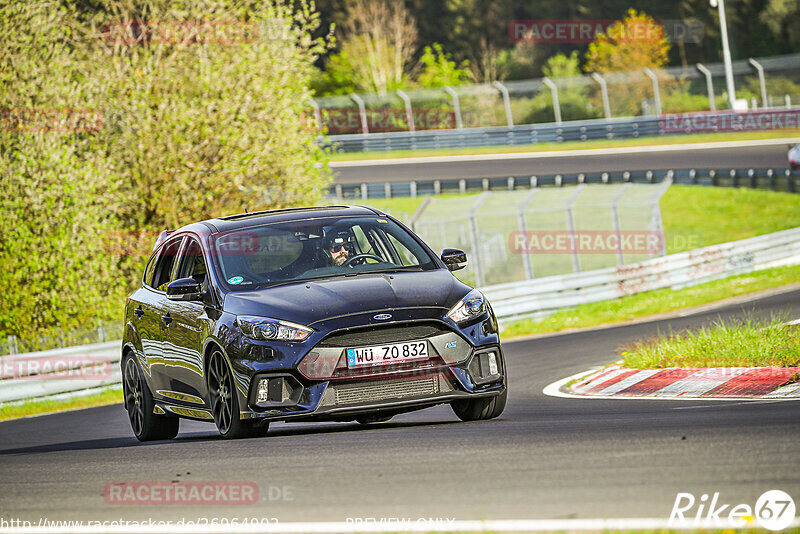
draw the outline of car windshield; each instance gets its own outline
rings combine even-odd
[[[347,217],[283,222],[237,230],[216,236],[213,247],[226,283],[231,290],[247,290],[285,283],[340,276],[356,275],[361,273],[388,272],[400,270],[431,270],[437,267],[435,261],[407,231],[389,219],[380,217]]]

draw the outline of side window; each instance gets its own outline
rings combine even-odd
[[[207,277],[206,264],[203,255],[201,246],[197,240],[189,237],[181,255],[180,264],[176,278],[194,278],[201,286],[205,290]]]
[[[153,277],[150,283],[151,287],[155,288],[161,291],[165,291],[167,285],[171,280],[170,276],[177,257],[179,253],[182,237],[173,240],[167,243],[162,247],[158,257],[156,258]]]
[[[419,262],[416,256],[410,251],[392,235],[388,233],[386,233],[392,245],[398,254],[401,261],[404,266],[410,266],[419,265]]]
[[[374,253],[373,248],[369,242],[363,230],[360,225],[354,225],[352,229],[357,241],[361,253]]]
[[[143,281],[146,286],[152,287],[153,275],[155,271],[155,267],[158,262],[160,255],[159,251],[153,253],[147,265],[144,276]]]

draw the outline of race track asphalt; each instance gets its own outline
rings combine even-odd
[[[664,330],[696,327],[720,316],[781,313],[800,318],[800,290],[683,317],[504,343],[511,381],[508,408],[498,420],[461,424],[447,405],[400,416],[389,422],[363,427],[349,423],[274,425],[267,437],[230,442],[220,440],[211,424],[184,422],[177,440],[141,444],[133,438],[123,407],[109,406],[0,423],[0,519],[163,519],[273,517],[283,521],[345,521],[349,518],[384,517],[479,519],[668,517],[678,492],[719,494],[720,502],[752,505],[765,490],[778,489],[800,498],[800,403],[792,401],[682,401],[569,399],[544,396],[541,390],[553,381],[614,360],[620,344]],[[106,504],[102,493],[110,481],[249,481],[259,485],[259,501],[256,505],[128,506]]]
[[[631,171],[655,169],[787,168],[788,144],[768,144],[743,147],[711,148],[683,148],[677,151],[658,150],[654,151],[636,150],[628,153],[582,154],[578,151],[554,157],[524,157],[496,160],[461,161],[455,160],[432,162],[413,162],[389,164],[377,161],[367,164],[358,161],[355,165],[344,162],[334,163],[335,183],[347,184],[374,183],[392,181],[464,179],[476,178],[597,172]]]

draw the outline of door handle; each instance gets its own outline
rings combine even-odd
[[[135,315],[136,313],[138,319],[141,319],[145,312],[144,311],[140,304],[140,306],[135,309],[134,310]]]
[[[162,316],[162,320],[163,320],[166,326],[169,326],[172,321],[172,319],[170,313],[165,314],[167,315]]]

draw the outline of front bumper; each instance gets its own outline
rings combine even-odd
[[[371,376],[351,377],[321,381],[310,381],[289,373],[260,373],[252,378],[247,402],[249,418],[272,420],[310,420],[339,419],[373,412],[398,413],[469,398],[497,396],[502,393],[506,386],[505,362],[499,344],[487,347],[473,348],[467,358],[457,364],[413,369]],[[257,403],[259,383],[263,380],[271,385],[276,378],[281,387],[270,388],[276,395],[266,403]],[[497,366],[493,373],[479,365],[490,353],[494,355]]]

